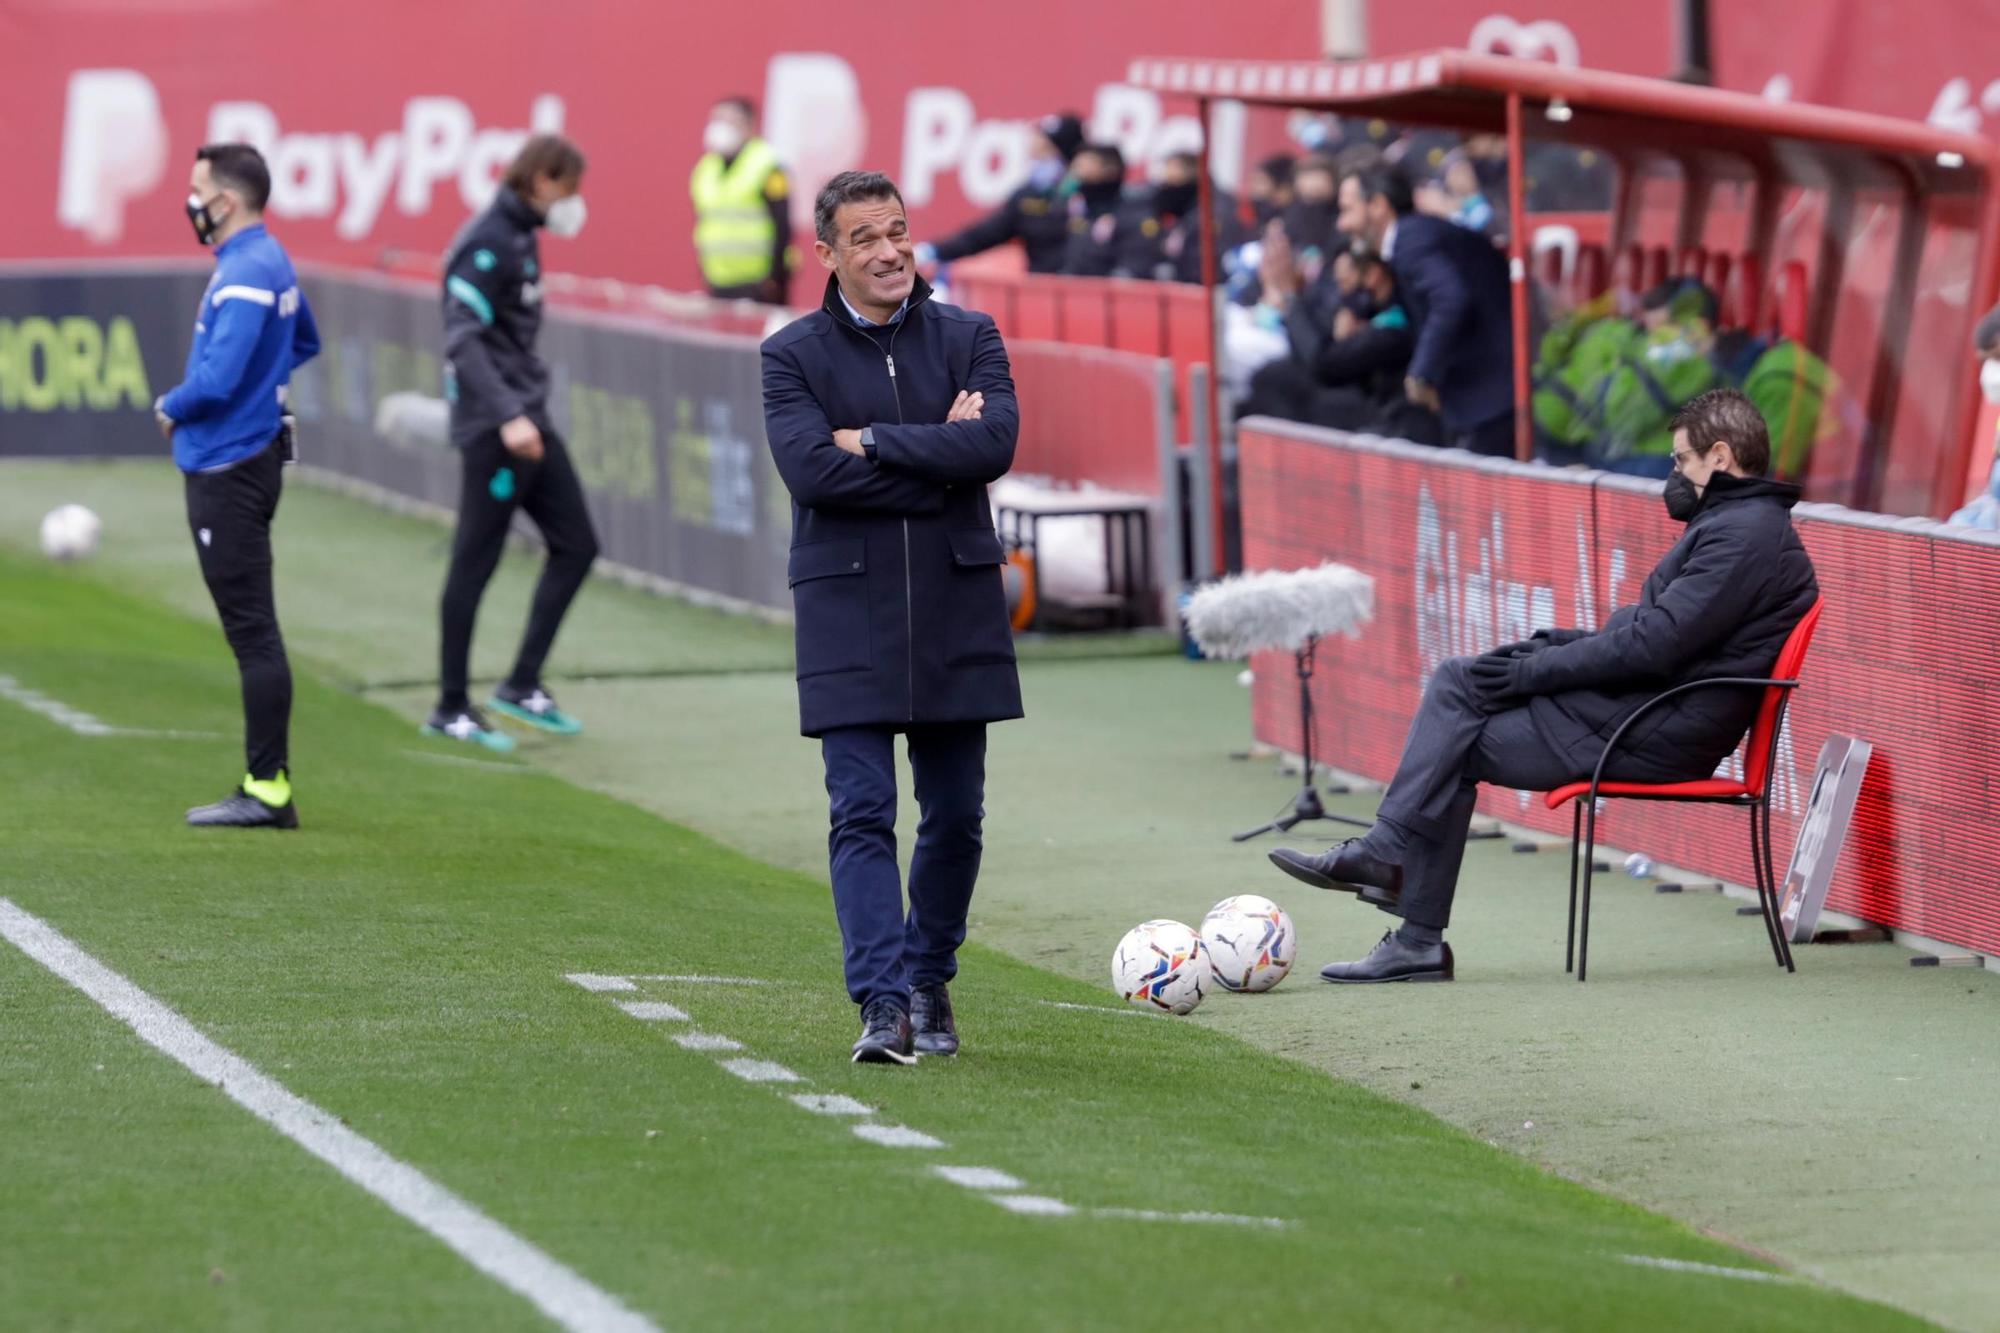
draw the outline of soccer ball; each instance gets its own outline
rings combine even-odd
[[[1262,992],[1273,988],[1288,975],[1296,953],[1296,935],[1289,915],[1268,898],[1247,894],[1224,899],[1208,911],[1200,930],[1216,982],[1229,991]]]
[[[41,551],[51,559],[66,561],[86,558],[97,549],[102,524],[96,514],[81,504],[64,504],[49,512],[42,521],[39,536]]]
[[[1202,1002],[1211,972],[1202,938],[1184,923],[1158,918],[1133,928],[1120,942],[1113,956],[1112,971],[1114,987],[1123,998],[1135,1004],[1154,1007],[1180,1016],[1190,1013]]]

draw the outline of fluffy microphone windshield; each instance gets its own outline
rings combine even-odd
[[[1184,616],[1192,636],[1207,657],[1239,660],[1257,651],[1278,649],[1297,652],[1310,638],[1336,633],[1356,636],[1360,625],[1373,618],[1373,580],[1368,576],[1347,566],[1331,563],[1296,571],[1267,571],[1230,576],[1193,594]]]

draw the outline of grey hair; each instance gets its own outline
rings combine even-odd
[[[836,244],[835,214],[840,206],[851,203],[892,198],[901,206],[904,202],[895,183],[885,173],[864,171],[845,171],[830,179],[816,197],[814,220],[817,239],[831,247]]]

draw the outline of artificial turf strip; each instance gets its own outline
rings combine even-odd
[[[1621,1254],[1754,1268],[1754,1261],[1665,1220],[1548,1176],[1422,1114],[1188,1023],[1041,1005],[1114,1003],[1101,991],[974,948],[956,990],[968,1053],[912,1070],[854,1067],[844,1059],[854,1026],[823,886],[752,862],[635,809],[509,765],[430,764],[407,722],[301,675],[294,740],[302,832],[197,832],[178,826],[182,806],[216,795],[241,768],[236,742],[87,738],[0,702],[0,778],[9,801],[0,889],[234,1050],[666,1327],[1143,1327],[1177,1306],[1204,1320],[1453,1328],[1916,1327],[1907,1316],[1803,1283],[1766,1283],[1634,1267]],[[532,1311],[138,1040],[10,947],[0,950],[0,1124],[6,1125],[0,1304],[10,1323],[32,1328],[540,1326]],[[0,670],[115,725],[235,732],[235,683],[217,630],[111,592],[84,576],[0,555]],[[881,1149],[670,1042],[671,1024],[641,1022],[563,979],[566,972],[730,973],[779,982],[760,988],[644,988],[764,1058],[948,1143],[942,1151]],[[1283,1231],[1014,1214],[927,1173],[931,1163],[992,1167],[1073,1205],[1224,1211],[1288,1219]]]

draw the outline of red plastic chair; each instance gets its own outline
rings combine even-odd
[[[1613,733],[1590,781],[1572,783],[1545,794],[1545,805],[1553,810],[1578,797],[1573,828],[1566,971],[1574,970],[1580,983],[1586,979],[1590,906],[1598,798],[1729,804],[1749,808],[1751,823],[1751,846],[1760,907],[1776,962],[1790,972],[1796,971],[1791,952],[1778,921],[1777,890],[1771,847],[1769,792],[1775,753],[1790,692],[1799,686],[1798,674],[1823,609],[1823,598],[1816,601],[1791,632],[1778,657],[1771,678],[1719,677],[1686,682],[1650,699]],[[1744,779],[1711,778],[1664,784],[1605,782],[1603,775],[1607,760],[1635,723],[1658,706],[1685,693],[1716,686],[1764,688],[1765,694],[1746,742]],[[1581,936],[1578,930],[1578,871],[1582,880]]]

